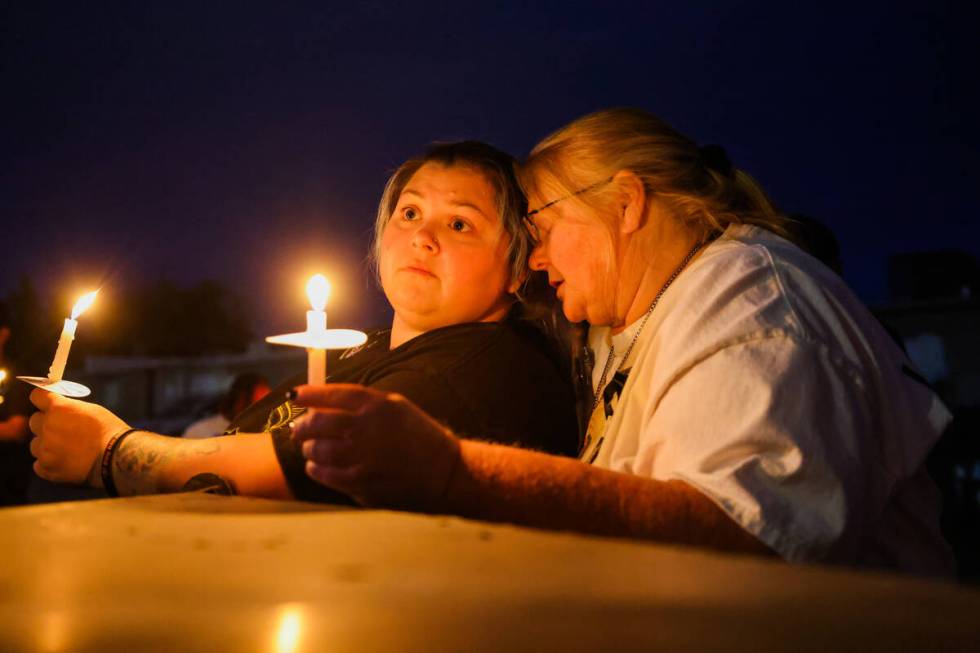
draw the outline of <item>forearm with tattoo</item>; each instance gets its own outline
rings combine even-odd
[[[205,469],[208,458],[219,455],[222,449],[224,438],[213,438],[202,440],[185,440],[144,432],[136,432],[125,440],[113,457],[113,475],[118,491],[123,495],[176,492],[192,477]]]
[[[123,441],[113,458],[112,469],[116,487],[120,495],[164,493],[195,489],[195,484],[187,485],[191,479],[204,475],[219,479],[233,492],[239,492],[244,495],[284,499],[291,497],[269,433],[242,433],[199,440],[189,440],[164,436],[141,431],[133,433]]]

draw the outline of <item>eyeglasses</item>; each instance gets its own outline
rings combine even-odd
[[[538,208],[530,211],[525,215],[523,221],[528,232],[535,244],[542,242],[541,233],[539,228],[531,217],[558,203],[565,200],[585,193],[612,182],[613,178],[612,176],[564,196],[546,203]]]

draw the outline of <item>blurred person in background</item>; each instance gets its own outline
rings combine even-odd
[[[30,388],[27,384],[16,381],[16,376],[21,373],[18,363],[10,353],[10,343],[13,336],[12,318],[6,305],[0,301],[0,505],[12,505],[23,503],[27,487],[33,474],[31,470],[32,460],[28,449],[27,438],[29,433],[28,418],[33,409],[28,399]]]
[[[244,373],[236,376],[227,392],[220,400],[218,404],[218,412],[195,421],[184,430],[182,437],[194,439],[206,438],[223,434],[234,418],[255,402],[259,401],[269,393],[270,387],[267,379],[262,375],[255,373]]]

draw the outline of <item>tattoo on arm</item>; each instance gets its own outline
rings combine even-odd
[[[181,490],[185,492],[200,491],[206,493],[224,495],[238,495],[236,485],[232,480],[213,473],[202,473],[194,476],[185,483]]]
[[[126,439],[115,454],[113,462],[113,472],[117,487],[122,495],[143,494],[179,490],[179,480],[171,479],[168,474],[180,474],[180,463],[216,454],[221,451],[222,445],[219,438],[203,440],[183,440],[141,431]]]

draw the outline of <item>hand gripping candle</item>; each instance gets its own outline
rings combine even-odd
[[[62,379],[71,345],[74,339],[78,317],[92,305],[98,293],[97,289],[82,296],[74,305],[70,318],[66,319],[57,347],[56,352],[47,377],[27,376],[18,376],[17,378],[29,384],[53,393],[68,397],[77,398],[88,396],[91,392],[89,388],[82,384]]]

